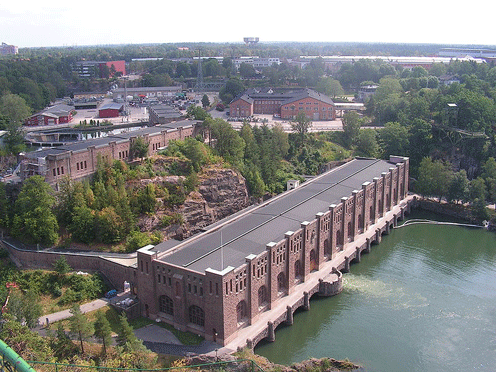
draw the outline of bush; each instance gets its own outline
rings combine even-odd
[[[152,243],[152,241],[148,235],[139,231],[134,231],[130,233],[126,239],[126,252],[133,252],[140,248],[150,244]]]

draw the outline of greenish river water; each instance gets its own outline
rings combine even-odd
[[[275,343],[259,343],[255,352],[277,363],[288,364],[312,357],[330,357],[338,359],[348,359],[363,366],[363,371],[382,372],[496,371],[496,233],[478,229],[438,225],[413,225],[394,230],[389,236],[384,236],[381,244],[372,246],[372,253],[362,255],[361,263],[352,265],[350,273],[344,275],[344,290],[340,295],[330,298],[312,298],[309,311],[297,311],[293,325],[277,328]],[[412,218],[426,217],[415,213]]]

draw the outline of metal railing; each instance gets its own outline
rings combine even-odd
[[[0,372],[35,372],[35,370],[25,361],[12,349],[4,342],[0,339]]]
[[[246,359],[239,359],[241,360],[229,361],[222,361],[203,364],[171,367],[167,368],[153,369],[125,368],[75,365],[69,364],[32,361],[28,362],[36,366],[36,370],[39,372],[116,372],[152,372],[167,371],[171,372],[176,371],[180,372],[193,371],[211,372],[218,371],[227,372],[231,371],[242,372],[265,372],[257,363],[252,360]],[[32,368],[28,371],[34,371]]]

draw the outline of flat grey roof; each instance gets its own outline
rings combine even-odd
[[[179,247],[175,252],[162,254],[159,260],[200,272],[204,271],[209,268],[221,271],[228,266],[238,267],[246,262],[245,258],[251,254],[257,255],[265,251],[267,243],[278,242],[283,239],[286,232],[299,230],[303,221],[312,221],[318,212],[328,212],[330,204],[338,204],[342,197],[351,196],[354,190],[360,190],[364,182],[371,181],[396,165],[387,161],[374,159],[355,159],[310,181],[291,191],[280,195],[251,210],[245,214],[237,215],[223,225],[209,228],[205,233],[176,244],[171,244],[170,248]]]

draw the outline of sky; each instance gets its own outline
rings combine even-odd
[[[496,4],[489,1],[475,0],[462,6],[454,2],[444,2],[433,0],[420,0],[413,2],[403,2],[388,0],[357,0],[353,1],[333,0],[292,1],[256,0],[247,1],[207,0],[124,1],[84,0],[80,1],[60,0],[5,0],[0,3],[0,42],[16,45],[20,48],[31,47],[70,46],[122,44],[201,42],[242,42],[244,37],[259,37],[261,42],[293,41],[298,42],[374,42],[397,43],[461,44],[496,45],[496,34],[493,30],[493,16]]]

